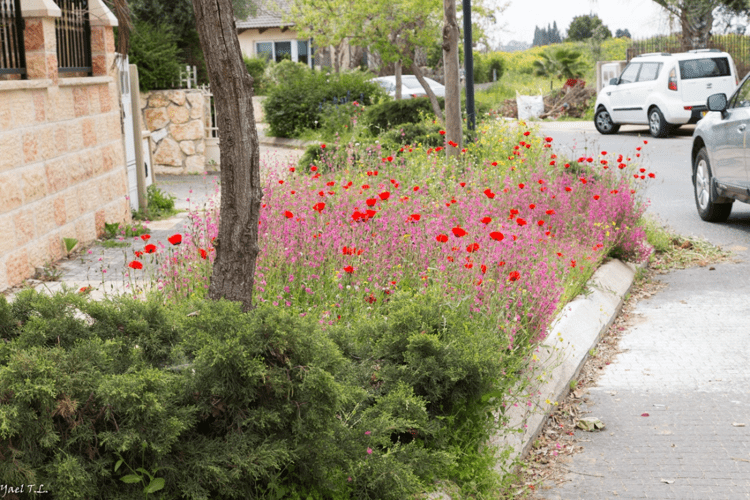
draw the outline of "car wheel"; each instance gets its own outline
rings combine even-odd
[[[605,108],[600,108],[596,113],[594,119],[595,126],[598,131],[604,135],[614,134],[619,130],[620,126],[619,124],[614,124],[612,120],[611,116]]]
[[[669,125],[664,118],[663,114],[661,112],[658,108],[654,107],[649,113],[649,130],[651,135],[656,138],[665,137],[668,135]]]
[[[725,222],[728,218],[732,209],[733,200],[726,203],[716,203],[715,195],[712,186],[712,182],[710,166],[706,149],[702,148],[696,157],[694,165],[694,173],[695,199],[698,212],[702,220],[710,222]]]

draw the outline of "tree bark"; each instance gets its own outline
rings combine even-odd
[[[259,227],[258,223],[262,196],[259,169],[259,149],[252,102],[252,80],[243,63],[235,25],[231,0],[192,0],[201,44],[205,58],[215,102],[220,143],[221,189],[219,236],[215,242],[216,254],[209,290],[209,298],[216,300],[223,298],[241,302],[243,311],[251,310],[256,263],[259,252],[258,237]]]
[[[402,93],[402,71],[401,60],[395,62],[395,94],[394,98],[397,100],[401,100],[403,98]]]
[[[446,141],[452,141],[458,144],[458,148],[447,147],[445,153],[449,156],[458,157],[462,142],[462,124],[460,106],[459,54],[458,52],[459,30],[456,14],[456,0],[444,0],[443,56],[444,60],[445,84],[445,113]]]
[[[442,125],[444,121],[443,115],[438,102],[437,98],[427,82],[426,81],[416,61],[412,63],[412,70],[417,79],[424,89],[427,95],[430,100],[433,110],[437,118]]]

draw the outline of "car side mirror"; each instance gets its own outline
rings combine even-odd
[[[609,85],[618,85],[619,78],[611,78],[609,81]]]
[[[721,112],[723,117],[725,116],[727,107],[727,96],[723,93],[718,93],[712,95],[708,97],[707,102],[707,107],[710,111],[714,111]]]

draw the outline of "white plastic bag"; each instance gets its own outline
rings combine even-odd
[[[517,94],[517,99],[516,97],[518,112],[518,120],[526,120],[539,117],[544,111],[543,95],[535,96],[525,96]]]

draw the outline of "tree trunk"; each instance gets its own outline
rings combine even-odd
[[[458,148],[447,147],[445,153],[449,156],[458,157],[462,142],[462,124],[460,106],[459,56],[458,50],[459,30],[456,14],[456,0],[444,0],[443,54],[445,78],[445,111],[446,141],[452,141],[458,144]]]
[[[714,3],[709,1],[699,0],[685,3],[680,13],[680,19],[682,31],[682,51],[703,48],[707,48],[711,29],[713,24],[713,18],[712,11],[714,7]]]
[[[334,47],[334,70],[337,75],[340,71],[340,58],[341,48],[340,44],[335,46]]]
[[[403,98],[402,93],[402,71],[401,60],[395,62],[395,97],[393,97],[397,100],[401,100]]]
[[[427,82],[426,81],[417,63],[413,61],[412,66],[412,70],[417,79],[424,89],[427,95],[430,100],[433,110],[437,118],[441,124],[444,124],[444,120],[443,115],[438,102],[437,98]]]
[[[192,0],[201,44],[205,58],[215,102],[220,141],[221,191],[219,236],[215,242],[216,253],[208,296],[215,300],[222,298],[241,302],[243,311],[251,309],[258,246],[259,217],[262,195],[259,170],[259,149],[252,102],[252,80],[243,63],[235,25],[231,0]]]

